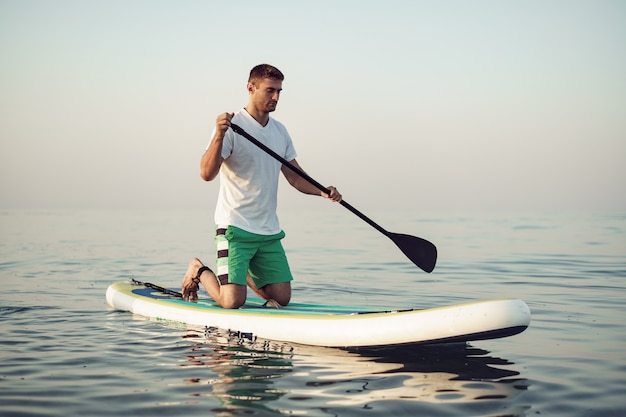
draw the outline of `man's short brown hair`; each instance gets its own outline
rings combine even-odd
[[[268,64],[261,64],[256,66],[251,70],[248,82],[256,85],[257,82],[265,78],[275,79],[282,81],[284,80],[284,76],[282,72],[275,67]]]

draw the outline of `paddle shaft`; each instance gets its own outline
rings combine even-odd
[[[417,266],[425,271],[431,273],[435,266],[437,257],[437,249],[432,243],[424,239],[417,237],[408,235],[389,232],[359,211],[344,200],[342,200],[341,204],[368,224],[393,241],[400,250]],[[330,194],[330,190],[299,169],[265,145],[249,134],[243,129],[237,125],[231,123],[231,127],[234,132],[242,136],[273,157],[300,176],[326,194]]]
[[[259,141],[255,138],[247,133],[244,129],[235,124],[230,124],[233,131],[244,137],[289,168],[310,183],[326,194],[330,194],[331,191],[304,172],[296,167],[264,144]],[[374,228],[386,236],[391,238],[390,233],[344,200],[339,203]]]

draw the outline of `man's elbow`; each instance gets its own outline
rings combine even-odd
[[[215,173],[209,170],[201,170],[200,175],[201,178],[205,181],[211,181],[216,178],[217,173]]]
[[[205,181],[211,181],[216,178],[220,170],[223,159],[221,159],[218,161],[210,160],[212,159],[208,158],[206,152],[201,161],[200,166],[200,177]]]

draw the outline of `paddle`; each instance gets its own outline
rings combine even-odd
[[[390,232],[386,230],[352,206],[344,200],[339,203],[394,242],[399,249],[417,266],[423,270],[429,273],[434,269],[437,257],[437,250],[434,244],[424,239],[418,237]],[[235,124],[231,124],[232,130],[247,139],[320,190],[330,195],[330,191],[324,186],[299,169],[252,136],[239,126]]]

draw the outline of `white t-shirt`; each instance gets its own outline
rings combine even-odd
[[[231,225],[255,234],[270,235],[279,233],[281,230],[277,214],[277,204],[278,182],[282,164],[250,141],[229,129],[226,133],[223,142],[222,155],[224,159],[220,171],[220,188],[215,213],[215,224],[220,225]],[[261,125],[243,108],[233,116],[232,122],[238,125],[252,136],[288,161],[294,160],[297,156],[291,138],[283,124],[271,118],[266,126]]]

